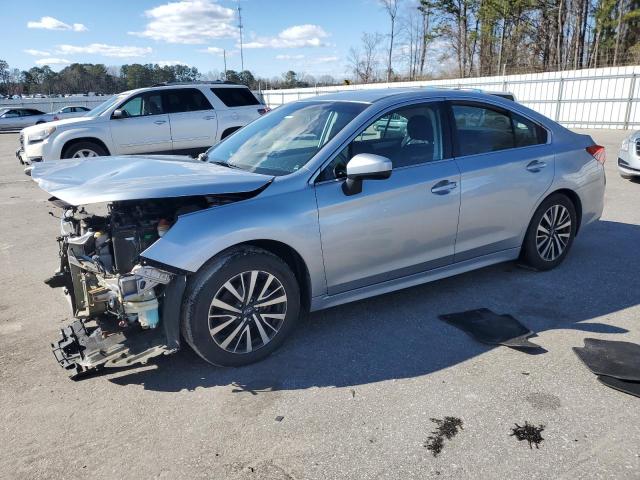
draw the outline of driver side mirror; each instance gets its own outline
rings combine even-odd
[[[114,110],[111,116],[112,119],[121,119],[126,117],[126,116],[124,111],[120,109],[115,109],[117,110]]]
[[[352,195],[361,193],[362,189],[362,182],[365,180],[380,180],[387,179],[391,176],[392,170],[392,161],[385,157],[378,155],[366,153],[356,155],[347,163],[346,170],[346,180],[343,184],[342,188],[345,195]]]

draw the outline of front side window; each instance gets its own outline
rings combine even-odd
[[[281,106],[246,126],[207,151],[208,161],[219,164],[248,171],[272,175],[286,175],[297,171],[309,162],[321,148],[369,105],[352,102],[334,102],[310,101],[292,103]]]
[[[125,117],[137,117],[142,116],[155,115],[164,113],[163,110],[161,94],[159,93],[146,93],[134,97],[126,102],[119,108],[123,113]]]
[[[371,153],[389,158],[392,162],[394,169],[405,167],[441,160],[445,158],[443,133],[443,116],[441,104],[435,102],[404,107],[397,109],[378,118],[361,131],[348,146],[341,151],[320,174],[317,181],[323,181],[338,178],[343,178],[346,174],[346,164],[355,155],[363,153]]]
[[[176,89],[163,92],[165,98],[167,113],[175,113],[196,111],[209,110],[213,108],[205,96],[200,90],[193,88],[186,88],[182,89]]]

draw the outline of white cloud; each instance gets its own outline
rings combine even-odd
[[[86,26],[82,24],[78,23],[70,24],[65,23],[53,17],[48,16],[44,16],[38,21],[30,21],[27,23],[27,27],[33,29],[60,30],[72,30],[78,32],[83,32],[88,30]]]
[[[296,55],[280,54],[275,57],[278,60],[300,60],[305,58],[305,55],[301,54]]]
[[[208,47],[205,49],[197,50],[200,52],[207,53],[220,56],[223,56],[225,50],[219,47]],[[229,55],[229,52],[227,52],[227,55]]]
[[[238,30],[235,24],[235,10],[221,6],[211,0],[183,0],[165,4],[145,11],[145,15],[149,20],[144,31],[140,32],[129,32],[129,34],[152,39],[169,43],[188,44],[202,44],[211,39],[228,38],[236,38]]]
[[[66,55],[81,54],[90,54],[111,57],[125,58],[138,57],[143,57],[152,53],[152,49],[148,47],[122,46],[116,46],[104,44],[94,43],[86,46],[60,45],[57,46],[57,53]]]
[[[335,62],[339,60],[339,57],[335,56],[325,56],[323,57],[317,57],[312,59],[312,63],[318,64],[325,63],[330,63]]]
[[[50,54],[49,52],[35,49],[25,49],[24,52],[30,55],[37,56],[41,56],[41,57],[45,56],[49,56]]]
[[[47,65],[51,66],[54,65],[67,65],[71,63],[70,61],[62,58],[43,58],[35,61],[36,65]]]
[[[282,31],[276,37],[259,37],[255,40],[249,42],[244,45],[245,48],[286,48],[315,47],[326,46],[322,39],[328,37],[328,33],[321,27],[317,25],[307,24],[290,27]]]
[[[190,66],[185,62],[177,60],[164,60],[162,61],[153,62],[156,63],[161,67],[179,65]]]

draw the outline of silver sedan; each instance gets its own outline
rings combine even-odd
[[[36,164],[32,177],[65,208],[60,271],[47,282],[57,286],[75,285],[76,312],[108,324],[120,321],[124,328],[132,329],[125,342],[146,334],[145,352],[138,351],[131,361],[176,350],[182,336],[202,358],[216,365],[241,365],[260,360],[281,345],[305,311],[313,311],[428,282],[501,262],[519,260],[537,270],[549,270],[563,263],[578,233],[601,217],[605,187],[604,150],[590,136],[577,134],[517,103],[484,93],[433,89],[386,89],[339,93],[283,105],[226,138],[201,157],[207,163],[178,161],[174,158],[115,157]],[[85,351],[83,360],[65,357],[62,347],[56,350],[61,365],[79,370],[98,366],[97,362],[126,363],[119,348],[117,359]],[[76,205],[110,202],[109,218],[93,217],[89,226],[84,209],[77,215]],[[78,277],[92,285],[109,285],[109,290],[87,299]],[[73,334],[84,335],[81,324],[74,325]],[[111,299],[133,299],[123,303]]]
[[[640,177],[640,130],[638,130],[633,132],[624,140],[618,153],[618,167],[621,177],[628,179]]]
[[[30,108],[2,108],[0,111],[0,131],[5,130],[19,130],[26,127],[51,121],[55,118],[53,114],[45,113],[39,110]]]

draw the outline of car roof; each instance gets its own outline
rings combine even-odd
[[[401,100],[406,96],[406,99],[425,98],[433,98],[446,96],[451,98],[470,99],[476,99],[483,97],[494,99],[500,97],[481,91],[469,91],[446,88],[430,87],[396,87],[394,88],[381,88],[352,90],[325,94],[309,98],[301,101],[312,101],[316,100],[329,101],[346,101],[366,103],[374,103],[390,97]]]
[[[169,89],[192,88],[202,87],[211,88],[241,88],[248,89],[248,87],[242,84],[225,83],[221,82],[212,81],[210,82],[194,82],[176,83],[160,84],[121,92],[115,95],[126,95],[161,89]]]

